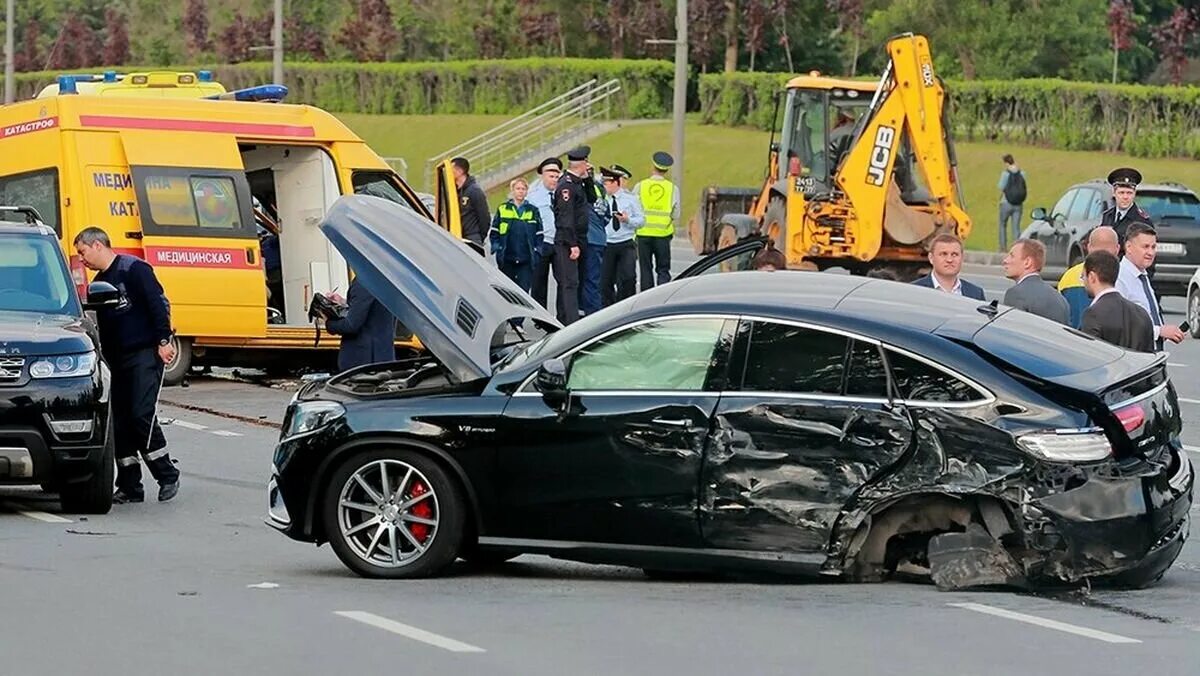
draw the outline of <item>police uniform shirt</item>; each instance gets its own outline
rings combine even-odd
[[[615,228],[609,227],[607,234],[607,243],[614,244],[632,240],[638,229],[645,225],[645,216],[639,201],[636,195],[622,188],[612,195],[605,195],[614,213]],[[628,220],[624,222],[616,221],[615,212],[620,212],[628,216]]]
[[[588,201],[580,178],[568,172],[560,178],[553,196],[553,208],[556,227],[555,243],[575,247],[586,241],[591,207]]]
[[[539,177],[527,193],[526,201],[537,208],[543,224],[543,240],[547,243],[554,244],[556,232],[554,210],[552,203],[552,193],[544,184]]]

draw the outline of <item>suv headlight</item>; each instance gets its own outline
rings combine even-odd
[[[290,419],[289,424],[283,435],[284,439],[290,438],[310,433],[325,427],[345,414],[345,409],[340,403],[328,401],[309,401],[296,404]]]
[[[89,353],[36,358],[29,366],[30,376],[36,379],[90,376],[95,370],[97,362],[97,356],[94,351]]]

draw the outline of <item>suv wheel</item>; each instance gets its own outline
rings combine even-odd
[[[336,469],[326,490],[322,510],[326,533],[332,547],[341,561],[354,572],[364,577],[401,579],[437,576],[455,561],[461,547],[466,513],[465,502],[457,485],[435,461],[421,453],[403,449],[378,449],[355,454]]]
[[[1187,312],[1186,316],[1190,326],[1190,332],[1193,338],[1200,338],[1200,288],[1192,287],[1188,292]]]
[[[115,453],[114,436],[110,428],[99,466],[88,481],[76,483],[63,483],[59,485],[60,502],[63,512],[81,514],[106,514],[111,510],[115,476]]]

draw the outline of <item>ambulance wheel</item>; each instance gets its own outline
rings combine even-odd
[[[186,378],[191,367],[192,359],[192,347],[190,339],[173,336],[171,339],[176,351],[175,358],[165,366],[163,385],[174,386],[181,384]]]
[[[96,471],[87,481],[76,483],[63,483],[59,485],[60,504],[63,512],[77,514],[106,514],[111,510],[115,472],[115,447],[113,434],[110,428]]]

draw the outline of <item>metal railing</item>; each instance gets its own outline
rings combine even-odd
[[[547,149],[582,136],[601,122],[610,118],[610,98],[620,90],[620,82],[614,79],[604,83],[593,79],[481,134],[432,157],[427,161],[425,169],[425,186],[433,186],[433,172],[435,167],[446,159],[459,156],[465,157],[471,162],[471,172],[485,188],[497,172],[505,172],[526,161],[535,163]]]
[[[389,165],[401,178],[407,180],[408,164],[404,157],[383,157],[383,161]]]

